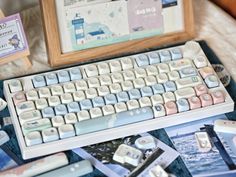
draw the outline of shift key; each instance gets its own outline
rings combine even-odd
[[[176,80],[176,85],[178,89],[189,87],[194,87],[198,85],[202,84],[202,81],[200,77],[198,76],[192,76],[194,77],[189,77]]]

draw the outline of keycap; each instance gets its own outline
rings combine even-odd
[[[101,108],[94,108],[90,109],[89,113],[90,111],[90,114],[91,118],[95,118],[103,116],[103,114]]]
[[[26,135],[25,136],[25,141],[27,146],[31,146],[39,144],[43,143],[42,142],[42,138],[40,132],[36,131],[32,132],[31,132]]]
[[[138,100],[139,102],[140,107],[151,107],[152,105],[151,101],[149,97],[143,97]]]
[[[129,91],[128,92],[130,99],[137,99],[141,98],[141,94],[139,90],[140,89],[133,89]]]
[[[50,128],[43,130],[42,131],[43,142],[48,142],[55,141],[59,139],[59,136],[56,128],[52,127],[53,128]]]
[[[194,96],[190,98],[188,98],[189,105],[191,110],[201,108],[201,102],[199,98],[195,96]]]
[[[212,92],[211,95],[213,100],[213,104],[217,104],[225,102],[225,97],[223,91],[219,90]]]
[[[40,75],[36,76],[34,76],[32,80],[33,84],[35,88],[42,87],[46,86],[46,82],[44,76]]]
[[[199,97],[201,101],[202,107],[204,107],[209,106],[213,104],[213,101],[211,95],[207,94],[202,94],[204,95],[200,95],[200,97]]]
[[[189,109],[189,104],[187,100],[188,99],[180,98],[182,99],[178,99],[176,103],[177,104],[178,112],[184,112],[189,110],[190,108]]]
[[[164,103],[163,98],[160,94],[156,94],[156,95],[151,96],[151,101],[153,106],[154,106],[158,104],[163,104]]]
[[[121,91],[123,92],[120,92],[116,94],[117,100],[119,102],[127,102],[129,99],[128,93],[125,91]]]
[[[144,136],[139,138],[135,140],[135,146],[140,149],[143,150],[153,149],[156,148],[156,144],[157,144],[155,139],[150,135],[146,135]]]
[[[198,68],[202,68],[207,66],[208,64],[206,57],[202,55],[197,56],[194,60],[193,60],[196,67]]]
[[[208,76],[211,75],[215,74],[214,73],[214,72],[213,68],[209,67],[203,67],[205,68],[201,68],[199,71],[199,72],[204,79]]]
[[[81,111],[77,113],[78,120],[81,121],[89,120],[90,119],[90,115],[88,111],[86,110],[81,110]]]
[[[144,78],[145,82],[147,86],[151,86],[157,84],[157,80],[155,76],[148,76]]]
[[[74,67],[76,68],[71,68],[69,71],[70,78],[72,81],[77,80],[78,80],[82,79],[82,75],[79,67]]]
[[[153,92],[151,87],[146,86],[146,87],[141,88],[140,90],[142,97],[149,97],[153,95]]]
[[[111,78],[113,83],[119,83],[123,81],[124,80],[122,74],[120,73],[113,73],[115,74],[111,74]]]
[[[136,68],[134,71],[136,78],[143,78],[147,76],[146,70],[142,68]]]
[[[39,88],[38,90],[38,93],[40,98],[47,98],[51,96],[51,94],[49,88],[45,88],[47,87],[43,88]]]
[[[112,105],[117,103],[117,99],[115,94],[109,94],[104,97],[104,98],[106,105]]]
[[[103,97],[96,97],[92,99],[93,108],[94,107],[101,107],[105,105],[105,103]]]
[[[121,65],[122,64],[118,61],[117,61],[113,60],[115,61],[110,61],[109,64],[111,72],[117,72],[122,70]]]
[[[136,56],[136,62],[139,67],[144,66],[145,66],[149,65],[149,61],[148,56],[144,54],[139,54],[141,55]]]
[[[84,91],[77,91],[75,92],[74,92],[72,96],[73,96],[73,100],[76,101],[80,101],[84,99],[86,99],[86,97]]]
[[[168,77],[167,74],[163,73],[161,73],[156,76],[158,84],[159,83],[164,83],[168,81]]]
[[[152,86],[153,92],[155,94],[163,94],[165,91],[164,86],[161,84],[156,84]]]
[[[37,109],[43,109],[47,107],[48,107],[48,103],[46,99],[42,98],[40,99],[39,99],[35,101],[35,105]]]
[[[184,68],[179,71],[181,79],[182,78],[194,76],[197,76],[197,72],[196,69],[195,69],[192,67],[186,67],[188,68]]]
[[[178,90],[179,89],[186,87],[194,87],[198,85],[202,84],[202,81],[200,77],[198,76],[192,76],[194,77],[189,77],[176,80],[176,82],[175,82],[177,86]]]
[[[64,92],[67,93],[72,93],[76,91],[75,85],[72,83],[65,83],[63,86]]]
[[[61,86],[59,85],[55,85],[50,88],[51,90],[52,95],[57,96],[58,96],[64,93],[64,92]]]
[[[26,100],[25,94],[23,92],[20,92],[16,93],[13,97],[13,101],[16,106],[18,103],[19,103],[27,101]]]
[[[63,104],[59,104],[61,105],[57,105],[55,108],[55,114],[58,115],[65,115],[67,113],[67,109],[65,105]]]
[[[150,177],[167,177],[170,175],[159,165],[156,166],[150,169],[148,173],[149,173]]]
[[[87,77],[91,77],[99,75],[98,74],[98,70],[96,65],[95,64],[91,64],[89,65],[84,68],[87,75]]]
[[[113,106],[111,105],[106,105],[102,107],[103,114],[106,116],[107,115],[114,114],[115,112],[115,110]]]
[[[143,79],[142,78],[138,78],[134,80],[133,81],[134,88],[138,88],[136,89],[141,88],[145,86],[145,83]]]
[[[201,49],[201,48],[197,42],[193,41],[191,41],[187,42],[184,46],[184,49],[183,54],[184,52],[184,57],[189,58],[191,58],[199,54],[199,53]]]
[[[59,135],[61,139],[63,139],[75,136],[75,133],[73,125],[69,124],[65,124],[63,125],[62,125],[59,127],[58,128]]]
[[[76,88],[78,91],[81,90],[83,91],[88,89],[88,86],[86,81],[84,80],[79,80],[75,82],[75,83]]]
[[[150,52],[149,54],[148,52],[149,61],[152,66],[152,64],[156,64],[160,63],[160,57],[158,53],[159,52]]]
[[[164,106],[165,106],[166,114],[169,115],[176,114],[177,112],[177,107],[175,103],[176,102],[170,101],[168,102],[166,102]]]
[[[76,134],[79,135],[94,132],[103,130],[109,128],[116,127],[133,123],[151,119],[154,117],[152,108],[146,107],[145,108],[141,108],[129,111],[121,112],[116,114],[105,116],[99,118],[87,120],[88,121],[77,122],[75,125]],[[113,120],[115,121],[110,121]]]
[[[93,107],[92,103],[90,99],[86,99],[79,102],[79,103],[81,110],[88,110],[92,108]]]
[[[97,92],[99,96],[104,96],[110,93],[110,90],[108,86],[101,86],[97,88]]]
[[[145,69],[148,76],[155,75],[159,73],[157,67],[152,65],[148,66],[145,68]]]
[[[60,82],[61,83],[70,81],[70,77],[68,71],[62,70],[57,73],[59,83]]]
[[[98,96],[97,90],[94,88],[90,88],[85,91],[86,98],[91,99],[97,96]]]
[[[55,73],[50,73],[45,75],[46,80],[46,84],[49,85],[57,84],[58,83],[58,79]]]
[[[38,97],[38,92],[35,90],[31,90],[27,92],[26,93],[26,97],[28,101],[36,100],[40,97]]]
[[[163,84],[166,91],[167,92],[173,92],[177,90],[175,83],[172,81],[168,81]]]
[[[64,124],[65,124],[64,120],[62,116],[56,116],[52,118],[51,119],[51,120],[53,127],[59,127]]]
[[[111,80],[110,76],[106,75],[103,75],[99,77],[100,82],[101,86],[105,85],[109,85],[112,84],[112,80]]]
[[[161,63],[157,65],[157,66],[159,73],[168,73],[170,70],[168,64],[164,63]]]
[[[139,102],[136,100],[130,100],[128,101],[127,102],[127,106],[128,110],[132,110],[135,109],[140,108]]]
[[[61,102],[63,104],[67,104],[71,102],[73,102],[73,98],[71,94],[69,93],[65,93],[60,96]]]
[[[123,58],[120,60],[120,62],[123,70],[133,69],[131,68],[135,67],[133,65],[133,60],[131,58],[127,57]]]
[[[67,108],[69,113],[73,113],[81,111],[80,110],[80,108],[78,102],[72,102],[68,104],[67,103]]]
[[[55,116],[55,115],[54,111],[52,107],[47,107],[43,109],[42,109],[41,113],[42,111],[42,117],[46,118],[50,118]]]
[[[172,71],[168,73],[169,80],[175,81],[179,79],[180,77],[180,76],[178,72],[179,71]]]
[[[123,102],[119,102],[121,103],[117,103],[114,105],[115,111],[115,112],[119,113],[120,112],[127,111],[127,107],[125,103]]]
[[[44,119],[40,119],[24,123],[22,126],[22,130],[24,135],[26,135],[31,132],[37,131],[41,131],[43,130],[51,127],[51,123],[49,119],[47,118],[42,118]]]
[[[180,99],[185,98],[189,98],[195,96],[196,94],[193,88],[189,87],[185,87],[187,88],[183,88],[178,90],[174,92],[175,95],[177,100]]]
[[[65,122],[67,124],[73,124],[77,122],[77,117],[75,113],[69,113],[64,116]]]
[[[60,98],[57,96],[52,96],[48,98],[48,102],[49,106],[56,106],[60,104],[61,104]]]
[[[192,61],[188,59],[179,59],[181,60],[172,61],[169,63],[169,67],[171,71],[176,70],[180,70],[187,67],[191,67],[192,65]]]
[[[171,55],[169,51],[168,50],[164,50],[160,52],[159,53],[161,61],[162,62],[166,62],[171,61]]]
[[[161,104],[156,104],[153,108],[154,116],[155,118],[162,117],[166,115],[165,107]]]
[[[173,92],[166,92],[162,95],[163,97],[163,99],[166,104],[166,102],[175,101],[176,100],[175,96]]]
[[[180,48],[175,48],[170,50],[172,60],[176,60],[184,58],[183,57],[182,52]]]
[[[218,119],[220,120],[215,120],[214,125],[214,131],[219,132],[231,134],[235,134],[236,130],[236,122],[234,121],[228,120],[224,120]]]
[[[203,84],[201,84],[194,87],[197,97],[198,96],[199,96],[203,94],[206,94],[208,91],[207,87]]]
[[[128,81],[126,80],[131,80],[131,82],[134,78],[135,80],[135,75],[133,71],[129,70],[127,70],[123,72],[123,73],[124,80]]]
[[[121,92],[122,90],[121,86],[119,85],[121,84],[115,83],[109,86],[110,92],[115,94]]]
[[[96,88],[100,86],[100,84],[99,79],[94,77],[95,78],[88,78],[87,83],[88,83],[88,87],[91,88]]]
[[[102,62],[100,63],[98,63],[97,66],[99,74],[99,75],[106,74],[110,73],[110,68],[108,64],[109,63]]]
[[[35,110],[35,106],[33,102],[31,101],[25,101],[27,102],[22,102],[16,105],[16,110],[18,114],[19,115],[24,112],[28,111]]]
[[[132,81],[125,81],[121,83],[121,86],[123,91],[127,91],[133,89],[134,87]]]
[[[24,112],[19,115],[19,120],[21,125],[22,125],[26,122],[35,120],[43,118],[42,117],[40,111],[36,110],[34,110],[30,111]]]
[[[208,87],[208,88],[212,88],[217,87],[221,84],[220,83],[217,77],[218,76],[212,75],[210,75],[205,78],[205,82]]]
[[[10,81],[9,86],[10,89],[12,93],[22,91],[23,87],[22,89],[21,81],[16,79],[14,79]]]

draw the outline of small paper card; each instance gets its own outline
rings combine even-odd
[[[19,52],[23,51],[28,50],[28,46],[24,31],[22,25],[21,19],[19,14],[16,14],[14,15],[0,19],[0,58],[2,58],[6,57],[10,55],[16,54]]]

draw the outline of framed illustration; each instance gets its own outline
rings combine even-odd
[[[44,26],[46,43],[48,54],[49,62],[51,66],[57,66],[105,59],[140,52],[163,45],[186,41],[194,37],[194,24],[192,4],[192,0],[115,0],[117,1],[108,0],[40,0]]]

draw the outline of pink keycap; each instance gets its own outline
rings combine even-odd
[[[199,71],[201,75],[204,79],[208,76],[214,74],[214,70],[210,67],[205,67],[199,70]]]
[[[202,105],[202,107],[206,107],[212,105],[213,103],[213,101],[211,95],[207,94],[202,94],[204,95],[200,95],[200,97],[199,97],[201,101]]]
[[[207,93],[208,91],[207,87],[205,85],[201,84],[194,87],[197,97],[198,96],[199,96]]]
[[[18,103],[19,103],[27,101],[26,100],[25,94],[23,92],[20,92],[16,93],[13,97],[13,101],[16,106]]]
[[[190,107],[191,110],[201,108],[201,102],[199,98],[195,96],[188,99],[188,100]]]
[[[165,103],[165,105],[164,105],[166,110],[166,114],[169,115],[176,114],[177,112],[177,107],[175,102],[170,101],[170,102]]]
[[[223,103],[225,100],[225,96],[223,92],[224,91],[217,90],[219,91],[212,92],[211,94],[213,101],[214,105],[215,104]]]

